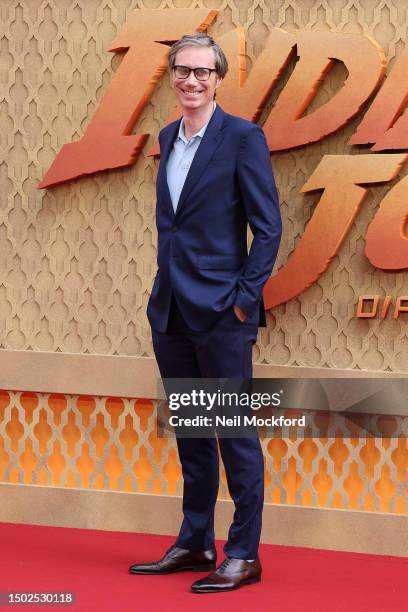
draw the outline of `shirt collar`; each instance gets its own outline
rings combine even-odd
[[[181,120],[178,133],[178,139],[180,139],[186,144],[192,140],[192,139],[197,137],[201,138],[203,137],[209,122],[210,122],[212,115],[214,112],[216,107],[216,103],[214,100],[213,105],[213,111],[210,117],[204,126],[195,134],[188,140],[186,139],[184,131],[184,119]]]

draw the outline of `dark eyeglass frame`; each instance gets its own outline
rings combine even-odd
[[[205,81],[209,80],[210,77],[212,72],[217,72],[217,69],[213,69],[206,67],[202,67],[190,68],[186,66],[176,65],[172,67],[176,78],[184,80],[189,78],[189,77],[192,71],[193,72],[195,77],[198,81]],[[176,75],[176,71],[178,68],[182,68],[187,70],[189,71],[188,73],[185,77],[181,77]],[[208,71],[208,75],[207,78],[200,78],[196,75],[198,70],[204,70]]]

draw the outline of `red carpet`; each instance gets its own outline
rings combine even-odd
[[[126,570],[130,564],[140,561],[155,560],[174,542],[170,537],[76,529],[41,527],[25,525],[0,524],[0,546],[1,556],[0,591],[76,591],[76,605],[62,608],[66,610],[108,612],[147,611],[180,612],[186,610],[198,611],[249,612],[269,610],[298,612],[377,611],[385,612],[406,610],[408,595],[408,559],[267,545],[261,547],[260,555],[264,570],[262,582],[230,593],[198,595],[190,594],[189,589],[191,582],[206,574],[188,572],[157,577],[129,575]],[[53,606],[26,606],[1,609],[54,610]],[[222,561],[221,543],[217,550]]]

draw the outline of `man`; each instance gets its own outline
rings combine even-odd
[[[224,53],[213,39],[202,33],[183,37],[171,47],[169,58],[173,88],[182,111],[182,119],[165,127],[159,134],[161,157],[157,180],[158,270],[148,307],[155,353],[162,378],[234,378],[247,379],[252,377],[252,346],[256,339],[259,324],[265,325],[262,289],[272,270],[280,240],[281,224],[278,201],[267,145],[262,131],[257,125],[226,113],[215,103],[215,93],[227,72],[228,66]],[[226,558],[217,569],[191,586],[194,593],[228,591],[260,580],[262,570],[258,557],[263,501],[264,472],[263,457],[258,436],[238,439],[222,438],[218,441],[231,496],[235,504],[234,518],[224,550]],[[176,542],[159,562],[133,565],[129,571],[136,574],[161,574],[184,570],[203,571],[213,570],[217,564],[214,544],[214,511],[219,483],[217,439],[178,437],[177,441],[184,481],[183,509],[184,519]],[[247,255],[247,227],[248,223],[254,236],[250,251]]]

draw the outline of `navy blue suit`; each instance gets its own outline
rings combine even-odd
[[[217,105],[192,162],[174,214],[167,182],[166,167],[168,158],[179,129],[180,120],[166,126],[159,135],[161,157],[157,180],[158,271],[148,305],[148,317],[152,328],[153,346],[162,378],[252,378],[252,346],[256,339],[258,324],[266,324],[262,296],[263,286],[271,273],[281,237],[281,223],[277,193],[273,177],[269,153],[263,132],[257,125],[226,113]],[[249,438],[219,438],[218,442],[226,473],[229,490],[236,509],[224,550],[227,556],[244,559],[256,559],[260,536],[264,477],[263,457],[259,441],[257,436]],[[183,510],[184,518],[177,541],[178,546],[192,550],[208,550],[214,544],[214,512],[219,482],[217,439],[177,438],[177,442],[184,478]],[[248,315],[243,324],[236,316],[233,310],[234,303]],[[247,229],[248,223],[254,236],[249,255],[247,249]]]
[[[281,233],[281,224],[277,193],[271,169],[270,157],[263,132],[257,125],[226,113],[217,105],[195,156],[180,196],[176,214],[173,210],[166,178],[166,164],[179,128],[179,120],[167,126],[159,134],[161,158],[157,181],[157,203],[156,216],[158,235],[157,274],[148,306],[148,315],[152,328],[164,332],[167,326],[172,292],[176,295],[179,309],[192,330],[201,331],[210,328],[222,313],[236,303],[249,317],[258,311],[261,318],[261,324],[265,324],[262,291],[264,285],[271,273],[278,249]],[[247,257],[247,227],[248,223],[254,236],[250,252]]]

